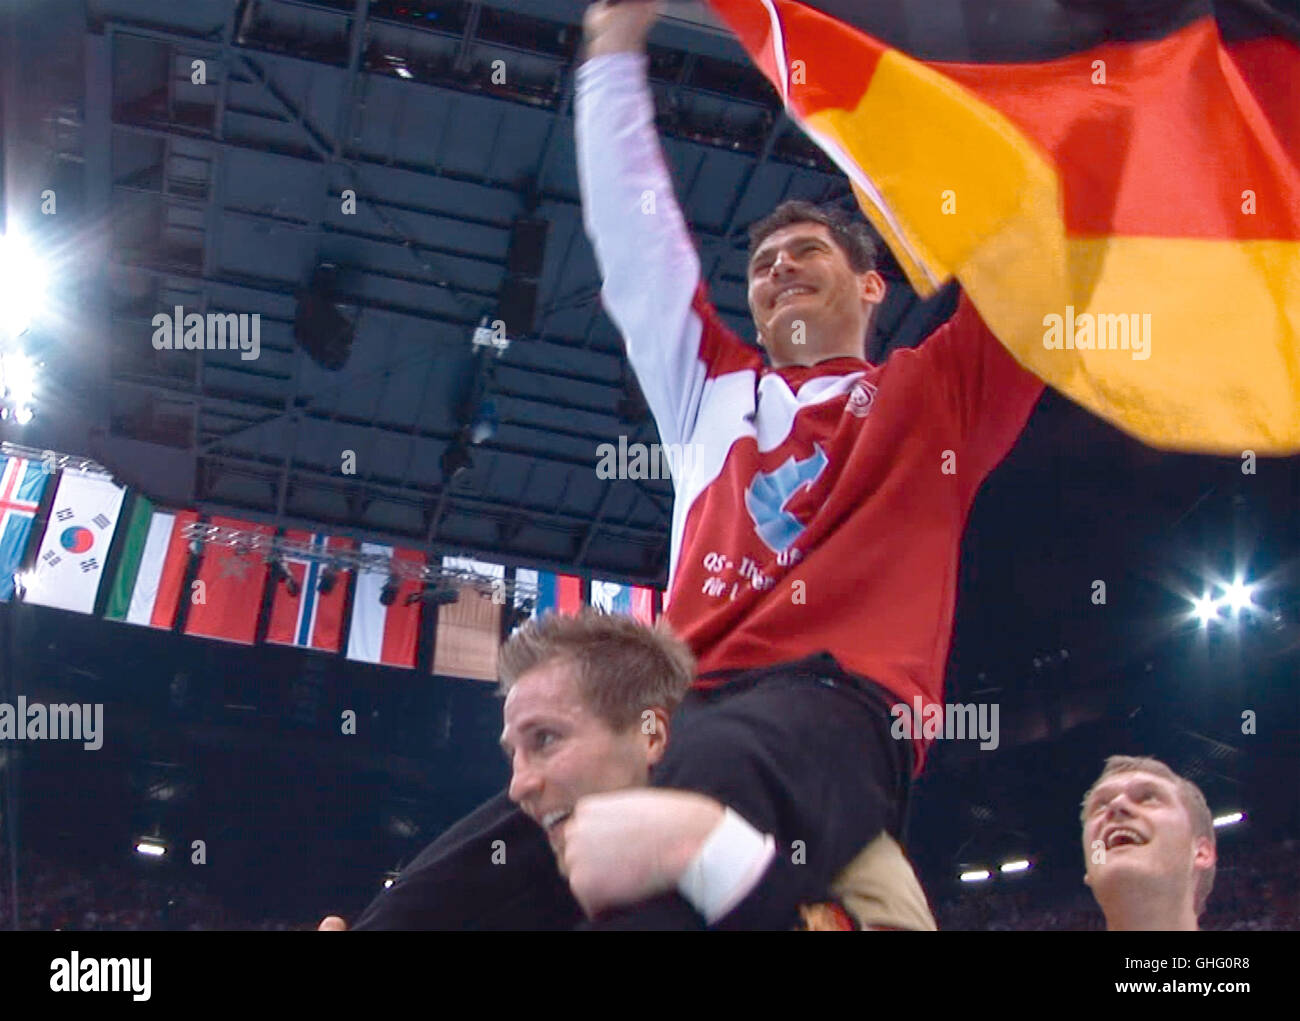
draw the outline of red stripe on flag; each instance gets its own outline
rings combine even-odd
[[[557,576],[556,590],[557,612],[571,614],[578,614],[581,610],[583,605],[582,592],[582,580],[578,577],[561,574]]]
[[[409,667],[415,666],[422,605],[420,601],[407,605],[408,596],[421,593],[423,586],[419,580],[405,579],[400,583],[394,603],[387,608],[381,656],[384,663]],[[424,565],[425,555],[416,551],[398,548],[393,553],[393,559]]]
[[[170,630],[175,624],[180,599],[190,561],[189,542],[184,536],[184,529],[198,520],[197,511],[177,511],[175,515],[150,621],[152,627]]]
[[[654,625],[653,589],[633,586],[631,593],[631,615],[636,619],[647,625]]]
[[[312,633],[311,647],[331,652],[341,651],[343,637],[343,622],[346,608],[351,572],[340,570],[334,586],[330,593],[324,595],[318,594],[315,626]],[[329,550],[350,551],[356,546],[350,538],[328,537],[326,545]]]

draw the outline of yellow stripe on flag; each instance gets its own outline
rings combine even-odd
[[[864,212],[894,251],[913,286],[924,295],[955,275],[989,326],[1022,365],[1085,408],[1152,445],[1208,453],[1294,454],[1300,445],[1300,242],[1121,237],[1087,239],[1067,237],[1058,176],[1049,158],[1003,115],[940,73],[894,50],[882,55],[864,95],[854,110],[824,109],[801,117],[817,141],[829,139],[857,166],[844,168],[851,178],[868,177],[888,208],[885,214],[855,185]],[[1106,332],[1106,349],[1049,350],[1044,343],[1053,316],[1071,320],[1078,338],[1095,343],[1098,325]],[[1122,328],[1138,324],[1127,349],[1109,347],[1122,342]],[[1139,346],[1148,330],[1150,346],[1144,355]]]

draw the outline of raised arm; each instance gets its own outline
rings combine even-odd
[[[602,304],[624,337],[630,360],[665,443],[686,443],[692,435],[711,365],[718,363],[717,348],[731,344],[712,325],[708,330],[694,302],[700,281],[700,261],[678,203],[654,125],[654,107],[647,77],[646,36],[657,14],[657,4],[636,0],[615,5],[593,3],[586,15],[587,61],[579,68],[575,106],[575,133],[584,225],[591,241],[602,280]]]

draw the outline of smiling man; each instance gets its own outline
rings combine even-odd
[[[667,631],[589,608],[573,616],[546,615],[519,628],[502,649],[499,664],[504,705],[500,743],[512,770],[508,788],[428,846],[366,910],[355,929],[567,929],[582,924],[584,915],[561,876],[568,858],[569,817],[577,805],[597,799],[617,816],[630,804],[646,826],[636,837],[636,852],[615,860],[616,886],[599,894],[616,901],[641,888],[676,884],[696,853],[690,835],[698,820],[715,821],[726,813],[717,801],[690,793],[644,790],[668,743],[671,716],[695,676],[690,651]],[[799,906],[803,927],[934,930],[935,924],[918,881],[897,843],[882,834],[843,871],[819,901]],[[343,920],[333,915],[320,928],[346,929]],[[738,875],[731,888],[740,888],[749,877]]]
[[[732,810],[721,818],[691,817],[693,855],[683,880],[705,902],[704,921],[722,928],[781,928],[857,853],[883,831],[902,836],[910,778],[921,767],[924,745],[890,737],[891,704],[940,704],[956,596],[960,539],[979,485],[1015,442],[1042,389],[1001,347],[963,296],[952,319],[916,349],[900,350],[879,366],[866,361],[867,338],[886,290],[866,225],[803,202],[785,202],[751,228],[746,290],[757,346],[732,333],[718,315],[655,131],[645,40],[658,12],[653,3],[592,3],[584,19],[586,59],[578,71],[575,128],[584,222],[602,279],[601,302],[619,331],[663,442],[701,451],[674,479],[667,618],[697,657],[700,675],[674,721],[673,741],[655,772],[654,784],[703,794]],[[605,926],[635,928],[695,925],[698,908],[661,881],[631,895],[620,876],[655,872],[633,859],[663,805],[644,797],[578,805],[563,852],[576,896]],[[756,876],[747,890],[711,877]],[[722,223],[722,210],[704,209],[702,220]]]
[[[1211,813],[1200,789],[1155,758],[1110,756],[1100,777],[1084,797],[1081,815],[1086,872],[1085,878],[1104,914],[1109,931],[1195,931],[1213,885],[1217,856]]]

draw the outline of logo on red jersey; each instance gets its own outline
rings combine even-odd
[[[755,475],[745,493],[745,504],[758,535],[769,548],[778,554],[786,551],[804,531],[805,525],[785,508],[797,491],[806,485],[814,484],[829,462],[820,445],[814,444],[814,453],[803,460],[796,460],[793,455],[773,471]]]
[[[878,388],[865,379],[861,379],[855,384],[850,393],[846,407],[848,412],[858,417],[865,417],[870,411]]]

